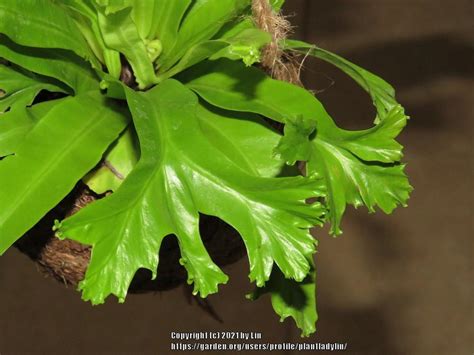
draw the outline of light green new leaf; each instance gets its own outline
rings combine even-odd
[[[64,100],[46,114],[29,134],[13,156],[6,157],[0,163],[0,200],[2,204],[0,211],[0,255],[8,248],[66,196],[83,176],[97,164],[105,150],[124,128],[127,123],[127,117],[111,102],[105,100],[99,93],[95,94],[89,93]]]
[[[349,131],[338,128],[318,100],[305,89],[280,81],[271,79],[256,68],[244,68],[240,63],[227,61],[212,64],[212,71],[209,67],[210,63],[203,63],[185,73],[182,79],[191,78],[186,84],[207,101],[216,106],[230,110],[258,113],[264,116],[283,123],[289,120],[297,123],[298,117],[316,121],[317,133],[312,140],[311,151],[308,162],[308,173],[317,173],[324,177],[327,188],[326,198],[329,209],[329,218],[332,224],[331,233],[340,234],[340,220],[347,204],[359,205],[364,203],[371,212],[377,204],[384,212],[389,213],[399,204],[404,206],[412,189],[403,171],[404,166],[398,164],[402,155],[401,146],[394,140],[406,123],[407,118],[400,107],[394,107],[381,124],[370,129],[361,131]],[[298,144],[295,149],[300,149]]]
[[[70,87],[76,94],[99,89],[99,82],[96,73],[92,70],[88,64],[70,52],[58,49],[53,51],[45,49],[24,47],[14,43],[4,36],[0,34],[0,58],[3,58],[15,64],[32,72],[56,79]]]
[[[250,0],[221,0],[217,1],[213,0],[195,0],[188,11],[180,26],[177,38],[172,48],[163,54],[158,60],[158,66],[160,73],[164,72],[170,69],[190,48],[199,43],[211,39],[219,31],[222,26],[233,18],[239,16],[245,8],[249,6],[251,2]]]
[[[92,5],[90,1],[76,0],[63,0],[57,4],[63,8],[74,22],[82,34],[87,43],[97,58],[102,62],[104,61],[103,54],[103,50],[104,44],[100,34],[100,31],[98,25],[97,13]]]
[[[155,6],[153,20],[151,26],[149,40],[158,39],[161,41],[163,48],[163,53],[169,53],[177,38],[179,27],[183,17],[191,2],[191,0],[154,0]]]
[[[157,76],[159,82],[172,77],[192,66],[208,58],[214,60],[221,58],[226,58],[234,60],[242,60],[248,66],[249,66],[260,60],[260,48],[269,42],[271,38],[269,34],[258,29],[248,29],[232,37],[224,39],[204,41],[190,48],[173,68]]]
[[[164,48],[168,50],[175,40],[181,20],[190,4],[191,0],[126,0],[132,8],[132,17],[138,29],[141,38],[151,40],[159,39],[162,43]]]
[[[43,102],[27,108],[21,107],[16,110],[12,110],[6,113],[0,115],[0,157],[14,154],[18,148],[23,142],[24,138],[33,128],[39,121],[43,117],[56,105],[62,100],[52,100],[50,101]]]
[[[106,15],[103,9],[99,10],[98,18],[101,32],[105,43],[108,48],[115,50],[123,54],[127,59],[132,67],[135,76],[140,89],[143,89],[153,84],[156,80],[153,64],[154,58],[151,58],[144,40],[139,35],[137,27],[131,17],[131,8],[126,8],[117,12]]]
[[[281,155],[289,165],[293,165],[298,161],[307,161],[311,153],[311,143],[309,137],[316,129],[316,121],[313,119],[308,119],[302,116],[298,116],[294,122],[291,118],[286,121],[284,128],[284,135],[275,149],[275,153]]]
[[[159,39],[162,43],[165,50],[169,50],[175,41],[181,21],[192,0],[95,0],[95,3],[104,8],[105,15],[113,14],[130,7],[132,18],[137,27],[138,32],[141,38],[145,40],[152,40]]]
[[[111,49],[106,46],[100,30],[98,16],[98,12],[91,0],[63,0],[60,4],[66,9],[74,21],[97,58],[106,65],[109,74],[115,79],[119,79],[121,72],[121,65],[120,54],[118,51]]]
[[[23,46],[43,48],[65,49],[70,50],[85,59],[90,60],[96,69],[101,67],[74,22],[68,15],[66,11],[52,1],[48,0],[2,0],[0,3],[0,33],[6,35],[14,42]]]
[[[51,92],[64,92],[64,89],[54,84],[52,80],[25,72],[13,67],[0,64],[0,113],[4,112],[8,109],[13,111],[17,108],[23,108],[32,104],[34,99],[41,90],[47,90]]]
[[[99,167],[87,175],[83,180],[91,190],[98,194],[102,194],[108,191],[116,191],[123,181],[133,169],[139,158],[138,139],[132,127],[128,127],[107,151],[102,162]]]
[[[399,105],[395,98],[395,91],[393,87],[381,78],[337,55],[321,48],[302,41],[292,40],[285,40],[282,45],[285,50],[295,50],[301,53],[310,55],[321,59],[336,66],[347,74],[359,84],[363,89],[369,93],[377,110],[377,117],[375,121],[377,123],[384,119],[393,108]]]
[[[159,16],[159,11],[158,4],[161,0],[149,0],[145,1],[141,0],[131,0],[132,12],[132,18],[137,27],[138,32],[141,38],[145,39],[154,39],[154,36],[151,38],[150,37],[153,26],[157,16]]]
[[[226,41],[229,45],[224,48],[209,59],[213,60],[221,58],[226,58],[234,60],[242,60],[246,66],[250,66],[260,61],[260,49],[271,41],[271,36],[270,34],[259,29],[245,29],[235,35],[221,40],[222,41]]]
[[[254,292],[246,297],[252,300],[256,300],[264,294],[270,293],[272,306],[275,311],[280,317],[282,323],[287,317],[292,317],[298,327],[302,332],[301,337],[308,337],[316,331],[316,324],[318,317],[316,303],[316,291],[314,263],[311,256],[308,256],[312,266],[311,271],[302,282],[297,282],[286,278],[276,266],[272,271],[271,278],[263,288],[256,288]]]
[[[92,259],[84,280],[80,285],[85,299],[99,304],[111,293],[123,300],[135,272],[140,268],[147,268],[156,273],[158,262],[158,250],[165,235],[176,234],[180,245],[183,265],[187,269],[189,282],[194,282],[194,292],[204,297],[217,291],[217,285],[228,279],[210,258],[199,235],[199,213],[217,216],[238,230],[246,244],[251,267],[250,278],[261,286],[268,280],[274,261],[287,276],[302,281],[311,268],[305,256],[314,252],[315,242],[308,230],[312,225],[321,223],[322,207],[317,203],[311,205],[304,203],[308,197],[321,195],[319,182],[313,178],[294,177],[288,178],[266,178],[250,175],[234,162],[207,138],[199,123],[199,104],[196,96],[177,81],[168,80],[145,93],[138,93],[127,89],[127,96],[141,144],[141,157],[136,167],[114,194],[92,204],[66,220],[59,227],[61,235],[93,246]]]

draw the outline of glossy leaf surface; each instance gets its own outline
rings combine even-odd
[[[372,213],[376,205],[389,214],[398,205],[405,205],[412,189],[403,171],[404,166],[398,163],[402,156],[401,145],[394,140],[406,123],[407,117],[399,106],[394,107],[382,123],[367,130],[359,131],[347,131],[338,127],[317,99],[307,91],[299,87],[283,82],[271,79],[257,69],[253,68],[246,69],[237,62],[224,61],[213,66],[213,73],[204,65],[186,73],[192,79],[186,84],[211,104],[230,110],[243,111],[257,113],[283,123],[289,120],[296,122],[302,118],[304,122],[314,119],[316,127],[316,135],[312,138],[310,147],[303,141],[309,173],[317,173],[324,177],[327,190],[327,203],[329,210],[329,218],[332,224],[331,233],[341,234],[340,223],[346,204],[360,205],[365,204]],[[302,145],[295,144],[294,149],[285,151],[286,155],[300,156]]]
[[[221,110],[215,107],[201,104],[198,117],[201,128],[209,141],[214,145],[234,162],[251,175],[256,175],[264,177],[274,177],[286,174],[285,170],[287,169],[283,160],[273,154],[273,150],[281,139],[281,135],[272,128],[258,115]],[[297,171],[292,170],[290,175],[298,175]]]
[[[80,284],[84,299],[98,305],[112,293],[123,301],[136,270],[147,267],[155,276],[162,239],[171,234],[177,237],[189,283],[194,283],[194,294],[209,295],[228,279],[208,254],[199,233],[200,214],[218,217],[236,229],[244,241],[250,264],[250,280],[258,284],[253,299],[270,292],[273,309],[282,319],[292,316],[304,337],[314,332],[317,319],[313,254],[317,243],[308,230],[330,220],[332,234],[341,234],[340,224],[346,205],[365,205],[371,213],[378,207],[389,214],[397,205],[405,205],[411,189],[403,170],[401,145],[395,140],[408,121],[403,109],[396,101],[393,88],[381,78],[330,52],[300,41],[283,40],[280,49],[315,56],[336,66],[354,79],[370,95],[377,110],[375,125],[364,130],[350,131],[338,127],[317,98],[303,88],[272,79],[256,67],[262,49],[272,37],[257,28],[251,0],[1,0],[0,5],[0,202],[0,255],[59,202],[82,178],[96,193],[114,192],[54,226],[58,236],[93,246],[91,260],[84,280]],[[285,0],[268,0],[274,11],[279,12]],[[283,134],[272,128],[284,125]],[[40,91],[61,93],[49,96]],[[306,176],[299,175],[303,165]]]
[[[61,7],[49,0],[2,0],[0,3],[0,33],[6,35],[13,41],[18,44],[23,46],[45,48],[65,49],[70,50],[81,57],[91,61],[97,68],[98,65],[92,52],[74,22]]]
[[[61,235],[93,246],[92,260],[85,279],[81,284],[84,298],[100,304],[111,293],[123,300],[135,272],[142,266],[155,272],[158,264],[158,252],[162,239],[169,234],[176,234],[180,245],[183,265],[187,269],[189,282],[194,282],[194,292],[204,297],[217,291],[218,284],[227,282],[227,277],[211,260],[199,236],[199,213],[217,216],[230,224],[239,231],[247,247],[251,270],[250,279],[261,286],[268,280],[274,261],[287,276],[302,281],[311,268],[305,256],[314,252],[315,242],[307,228],[319,223],[323,208],[317,203],[311,205],[304,203],[307,198],[321,194],[318,180],[300,177],[284,178],[265,178],[249,174],[207,139],[199,124],[199,108],[196,96],[176,81],[169,80],[144,94],[127,90],[127,96],[141,144],[141,157],[136,167],[114,194],[89,206],[63,222],[60,227]]]
[[[22,107],[0,115],[0,158],[15,153],[18,147],[22,144],[25,137],[46,114],[62,100],[53,100],[46,102],[40,103],[28,108]]]
[[[52,51],[38,48],[32,48],[20,46],[14,43],[4,36],[0,35],[0,58],[3,58],[32,72],[56,79],[70,87],[73,93],[80,93],[99,89],[98,77],[88,64],[72,53],[62,50],[56,50]]]
[[[51,92],[63,92],[64,90],[50,80],[46,80],[46,78],[42,78],[10,66],[0,65],[0,114],[8,109],[12,111],[18,108],[23,108],[32,104],[34,99],[41,90],[47,90]]]
[[[280,317],[280,321],[282,322],[289,317],[293,318],[297,326],[302,331],[301,336],[305,337],[309,336],[316,331],[316,324],[318,317],[316,303],[316,275],[313,262],[311,261],[313,267],[305,279],[301,282],[296,282],[293,280],[285,278],[278,268],[273,269],[269,282],[262,288],[258,288],[251,294],[246,297],[253,300],[257,299],[264,294],[269,293],[271,298],[271,303],[274,310]]]
[[[250,174],[267,177],[298,175],[298,171],[288,167],[283,160],[274,155],[273,149],[279,142],[281,135],[269,126],[266,122],[256,115],[220,110],[214,107],[203,106],[198,117],[201,128],[208,139],[214,144],[219,146],[221,150]],[[101,194],[107,191],[115,191],[132,170],[139,158],[138,139],[131,128],[125,131],[104,156],[104,161],[97,169],[88,174],[84,181],[94,192]]]
[[[99,94],[86,94],[65,100],[49,111],[29,134],[14,156],[7,157],[0,162],[0,199],[2,206],[0,213],[0,255],[36,223],[66,195],[72,190],[78,180],[96,165],[109,144],[116,138],[127,122],[126,116],[111,103],[107,103]]]

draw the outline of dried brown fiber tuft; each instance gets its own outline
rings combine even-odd
[[[289,54],[284,52],[280,47],[279,42],[286,39],[291,30],[291,25],[287,19],[280,13],[274,11],[268,0],[252,0],[252,11],[255,24],[261,29],[271,34],[272,38],[271,42],[263,51],[261,65],[273,78],[302,86],[300,78],[300,64],[296,58]]]

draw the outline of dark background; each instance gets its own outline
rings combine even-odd
[[[398,209],[391,217],[378,213],[369,217],[362,208],[356,212],[350,207],[343,222],[344,235],[335,240],[322,231],[315,231],[321,244],[316,259],[318,275],[318,333],[305,341],[327,341],[349,342],[347,354],[427,355],[438,354],[468,355],[474,352],[473,339],[472,206],[473,66],[473,0],[288,0],[286,14],[299,13],[291,19],[297,36],[340,54],[385,78],[397,88],[399,100],[412,118],[400,140],[404,144],[409,176],[415,189],[407,209]],[[223,323],[219,322],[188,297],[189,290],[185,287],[154,294],[130,295],[124,305],[118,305],[112,297],[106,305],[93,308],[80,300],[79,294],[42,275],[27,257],[12,249],[0,258],[0,354],[169,354],[170,331],[245,330],[261,331],[268,342],[300,341],[299,333],[290,319],[280,325],[267,298],[252,303],[242,297],[249,290],[247,261],[243,260],[225,269],[232,279],[208,300]],[[329,66],[315,60],[306,60],[304,80],[308,88],[316,91],[338,123],[345,128],[366,128],[375,116],[369,98],[349,79]]]

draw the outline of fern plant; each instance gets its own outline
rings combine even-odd
[[[403,109],[396,101],[393,88],[383,80],[333,53],[300,41],[282,40],[277,43],[279,50],[310,54],[333,64],[351,76],[371,97],[378,113],[373,127],[358,132],[339,128],[315,96],[299,86],[274,79],[258,67],[262,49],[276,40],[252,21],[251,0],[0,0],[0,219],[0,254],[4,252],[68,194],[81,179],[98,193],[114,192],[53,226],[58,238],[67,238],[93,247],[86,276],[79,286],[83,299],[99,305],[112,293],[123,303],[133,275],[140,267],[159,272],[158,250],[164,237],[173,233],[179,242],[182,262],[195,293],[203,297],[216,292],[229,279],[208,255],[199,233],[199,214],[217,216],[237,230],[245,243],[250,266],[250,281],[257,284],[251,299],[269,291],[274,309],[282,319],[292,316],[304,335],[314,333],[316,318],[314,255],[317,244],[309,229],[330,222],[332,235],[341,234],[340,222],[347,205],[366,206],[371,213],[377,207],[389,214],[398,205],[405,205],[411,188],[403,171],[402,147],[395,139],[408,121]],[[299,162],[306,163],[305,176],[286,168]],[[284,124],[283,134],[271,127],[269,120]],[[271,0],[273,11],[278,12],[284,1]],[[55,93],[46,100],[36,100],[39,92]]]

